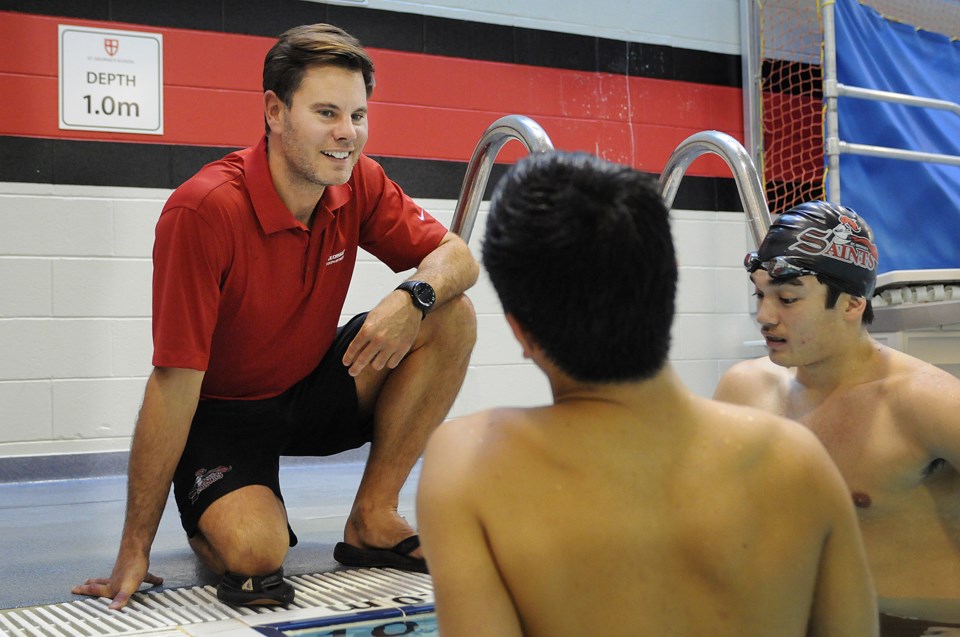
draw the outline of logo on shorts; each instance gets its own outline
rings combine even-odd
[[[219,466],[213,469],[209,470],[200,467],[195,473],[195,483],[194,487],[188,494],[191,504],[195,504],[201,493],[207,488],[217,481],[223,478],[224,474],[232,470],[232,466]]]

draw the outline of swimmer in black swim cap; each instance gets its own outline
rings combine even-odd
[[[831,289],[827,307],[832,307],[841,292],[866,298],[869,303],[875,289],[878,255],[872,231],[864,219],[847,207],[825,201],[814,201],[800,204],[778,216],[768,231],[758,250],[747,254],[743,263],[749,274],[762,268],[776,281],[807,275],[814,275]],[[864,315],[864,323],[869,324],[873,318],[870,303]]]
[[[960,485],[960,468],[960,380],[949,372],[877,341],[866,328],[876,284],[877,248],[867,223],[853,211],[835,204],[816,201],[797,206],[777,217],[757,250],[744,259],[756,300],[755,316],[767,355],[733,364],[718,379],[714,399],[756,408],[799,422],[817,436],[847,483],[851,509],[858,517],[880,611],[889,616],[920,618],[925,622],[908,627],[918,636],[925,626],[955,625],[960,607]],[[905,634],[906,627],[883,618],[881,635]],[[848,634],[829,630],[825,634]]]

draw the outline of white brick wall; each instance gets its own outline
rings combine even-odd
[[[743,343],[757,338],[757,332],[749,312],[749,293],[746,277],[740,265],[749,243],[746,219],[742,213],[692,211],[676,210],[671,212],[673,232],[681,268],[670,358],[677,372],[691,390],[700,395],[710,396],[722,372],[735,361],[760,355],[762,351]]]
[[[0,184],[0,456],[126,449],[150,363],[150,256],[155,221],[169,190],[21,184]],[[369,0],[368,7],[734,54],[739,54],[738,0],[678,0],[651,4],[638,16],[629,0],[607,0],[600,3],[490,0],[482,4],[474,0]],[[710,240],[716,236],[742,243],[743,233],[739,219],[694,214],[678,216],[678,230],[689,245],[681,289],[681,319],[696,322],[679,327],[673,354],[680,372],[698,392],[709,393],[724,362],[707,357],[706,348],[729,357],[737,354],[736,346],[720,347],[707,336],[687,337],[688,329],[703,329],[711,312],[722,312],[731,325],[723,330],[739,334],[746,319],[744,293],[735,273],[711,269],[729,255],[738,263],[740,246],[718,251]],[[546,403],[550,394],[545,380],[522,356],[511,336],[490,283],[484,276],[470,294],[479,313],[479,339],[464,388],[452,411],[456,415],[499,404]],[[343,314],[350,315],[371,308],[400,278],[367,257],[359,263]],[[424,205],[449,224],[453,201],[424,201]],[[481,213],[471,245],[476,251],[485,219]],[[700,20],[676,19],[695,14]]]
[[[150,300],[151,252],[155,220],[170,191],[0,183],[0,456],[122,450],[128,447],[151,359]],[[749,284],[739,265],[750,241],[743,213],[680,211],[671,213],[681,269],[670,361],[688,386],[699,395],[710,396],[721,373],[734,362],[763,354],[752,316]],[[521,356],[488,278],[483,273],[470,294],[478,313],[478,341],[464,385],[450,415],[456,416],[495,406],[544,404],[551,400],[546,378]],[[344,318],[369,309],[403,278],[362,252],[344,310]],[[885,335],[885,341],[957,373],[960,369],[960,333]],[[455,202],[451,200],[420,200],[421,204],[449,227]],[[470,244],[477,256],[486,220],[487,203],[482,204]]]
[[[53,427],[51,383],[46,381],[13,380],[15,381],[0,381],[0,430],[3,436],[3,441],[48,440],[53,439]],[[0,337],[0,342],[6,342],[4,337]]]
[[[133,428],[151,358],[150,305],[151,253],[154,224],[169,190],[78,187],[0,183],[0,346],[0,456],[125,449]],[[694,392],[709,396],[721,372],[733,361],[760,353],[742,343],[757,336],[748,313],[748,291],[739,263],[748,241],[742,213],[677,211],[672,215],[682,271],[671,361]],[[455,416],[494,406],[542,404],[551,400],[546,379],[523,356],[509,330],[490,282],[484,274],[470,294],[478,313],[479,337],[465,384],[451,414]],[[401,278],[367,254],[361,253],[343,317],[367,310],[392,289]],[[455,202],[447,200],[419,201],[449,227]],[[488,206],[481,206],[470,245],[478,255]]]
[[[127,449],[146,377],[151,368],[150,291],[153,226],[169,190],[23,184],[0,184],[0,417],[0,456]]]
[[[0,183],[0,456],[126,450],[150,365],[150,255],[155,221],[169,190]],[[673,217],[681,270],[671,360],[683,380],[698,394],[710,395],[722,371],[738,360],[763,354],[762,349],[747,343],[758,339],[751,316],[748,283],[739,265],[749,242],[742,213],[675,211]],[[605,0],[601,2],[486,0],[367,0],[368,7],[739,55],[739,0],[676,0],[646,4],[640,13],[631,0]],[[470,294],[478,313],[479,337],[465,384],[451,414],[457,415],[496,405],[530,405],[550,401],[546,379],[524,359],[507,326],[490,283],[484,275]],[[344,310],[345,317],[369,309],[403,277],[362,255]],[[960,374],[960,333],[928,335],[890,335],[890,345],[931,357],[943,367]],[[453,201],[421,201],[447,225],[452,217]],[[486,216],[482,207],[470,245],[477,254]]]
[[[50,316],[52,309],[52,269],[49,259],[33,258],[20,258],[5,255],[0,261],[0,318],[42,316]]]
[[[486,0],[482,3],[475,0],[366,0],[368,8],[429,15],[440,17],[588,35],[627,41],[635,41],[739,55],[739,0],[674,0],[639,4],[634,0],[605,0],[589,2],[546,0]],[[349,1],[333,0],[334,3],[353,4]]]

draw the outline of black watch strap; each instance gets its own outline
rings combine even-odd
[[[426,314],[433,309],[436,299],[436,295],[434,290],[431,285],[423,281],[411,280],[400,284],[396,289],[405,291],[409,293],[415,307],[421,310],[423,319]]]

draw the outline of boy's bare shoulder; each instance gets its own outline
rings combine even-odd
[[[423,457],[418,490],[418,502],[456,502],[457,506],[477,512],[485,510],[497,489],[490,490],[493,484],[512,483],[530,462],[532,456],[538,455],[541,434],[538,427],[530,425],[530,417],[527,409],[493,409],[446,421],[435,430],[429,439]]]
[[[887,350],[887,363],[881,383],[882,400],[891,412],[894,420],[904,433],[916,437],[921,444],[939,456],[955,458],[960,451],[960,423],[956,415],[960,410],[960,379],[946,371],[924,361],[894,350]]]
[[[930,363],[905,353],[890,348],[884,347],[887,381],[895,389],[899,389],[909,396],[915,394],[920,401],[925,400],[932,395],[945,393],[956,395],[960,390],[960,379],[948,372]]]
[[[773,412],[779,412],[783,396],[787,393],[792,377],[792,372],[771,362],[767,357],[742,361],[733,365],[722,375],[715,389],[714,398],[722,401],[744,405],[749,405]]]
[[[494,434],[502,435],[511,431],[531,419],[530,412],[535,410],[528,408],[494,408],[451,419],[442,423],[431,437],[431,442],[436,439],[450,443],[455,442],[471,445],[490,442],[489,435]]]
[[[511,447],[516,440],[522,436],[527,424],[531,419],[529,409],[515,408],[497,408],[483,411],[443,422],[430,437],[425,454],[428,460],[432,456],[444,458],[448,464],[455,464],[462,467],[477,462],[488,462],[498,454]]]
[[[788,385],[792,376],[791,371],[771,362],[767,356],[740,361],[731,366],[721,375],[714,396],[721,400],[725,400],[746,404],[751,404],[750,397],[756,393],[758,389],[765,388],[778,390]]]
[[[778,381],[784,378],[788,373],[785,369],[771,362],[767,356],[737,362],[727,369],[721,377],[725,380],[740,382],[751,382]]]
[[[799,469],[815,469],[834,466],[823,446],[814,434],[806,427],[797,422],[754,407],[704,399],[704,408],[709,422],[714,423],[716,434],[734,442],[747,459],[751,458],[765,466],[775,467],[782,473],[789,465]]]

